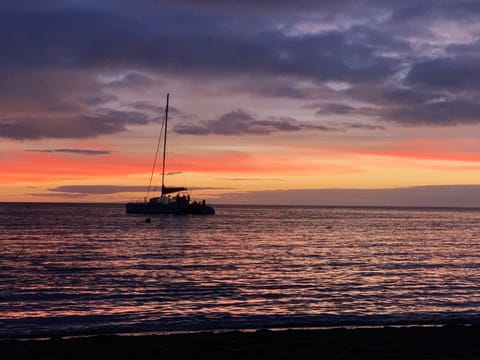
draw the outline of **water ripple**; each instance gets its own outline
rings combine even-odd
[[[218,207],[217,215],[210,217],[154,217],[148,225],[142,216],[127,216],[119,205],[0,204],[0,336],[71,332],[75,333],[168,330],[305,325],[428,322],[460,320],[476,321],[480,312],[480,259],[478,210],[283,207]]]

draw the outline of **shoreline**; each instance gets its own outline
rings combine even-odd
[[[364,324],[360,325],[350,324],[328,325],[292,326],[237,328],[209,328],[186,330],[119,331],[115,332],[112,331],[98,332],[93,331],[79,332],[68,331],[66,332],[48,332],[35,334],[9,335],[0,336],[0,343],[7,341],[47,341],[53,339],[75,339],[97,337],[108,337],[112,336],[127,337],[171,336],[194,335],[210,333],[210,334],[239,333],[254,333],[262,331],[276,332],[291,331],[332,331],[341,329],[346,330],[362,330],[373,329],[396,328],[439,328],[448,326],[471,327],[480,327],[480,323],[476,322],[462,323],[450,323],[440,322],[438,323],[411,323],[371,324]]]
[[[480,358],[480,325],[434,325],[432,326],[393,326],[361,328],[297,329],[216,332],[208,331],[178,334],[150,335],[100,335],[73,337],[69,338],[53,337],[47,340],[0,340],[0,351],[3,359],[84,359],[88,358],[107,359],[138,359],[194,357],[223,358],[233,359],[302,358],[369,359],[373,358],[392,359],[430,358],[441,359],[467,359]]]
[[[41,341],[60,338],[65,339],[71,339],[88,337],[111,336],[139,337],[146,336],[189,335],[207,333],[213,333],[217,334],[237,332],[246,333],[254,333],[260,331],[264,331],[279,332],[288,330],[309,331],[333,330],[342,329],[352,330],[394,328],[416,328],[467,327],[476,327],[480,328],[480,318],[472,317],[460,317],[453,318],[426,319],[422,321],[372,321],[358,322],[345,320],[341,321],[299,322],[290,322],[290,324],[271,324],[265,323],[254,326],[243,326],[221,327],[214,326],[212,327],[200,326],[188,329],[184,328],[171,329],[165,328],[155,329],[151,327],[131,328],[117,328],[115,331],[112,327],[98,328],[86,328],[82,330],[76,330],[72,329],[64,330],[46,330],[34,332],[10,333],[0,334],[0,342],[9,340],[30,341]]]

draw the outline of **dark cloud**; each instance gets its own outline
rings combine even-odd
[[[81,155],[104,155],[111,154],[111,151],[102,150],[80,149],[30,149],[24,151],[33,152],[55,153],[67,153]]]
[[[480,124],[480,90],[476,83],[477,74],[474,74],[475,65],[465,66],[451,59],[447,61],[429,61],[413,66],[399,87],[362,87],[349,89],[348,93],[353,98],[369,103],[372,107],[355,108],[349,105],[330,106],[330,104],[319,105],[320,109],[317,114],[352,114],[369,115],[378,119],[395,122],[401,125],[414,126],[422,125],[437,126],[450,126],[462,124]],[[464,78],[465,86],[461,86]]]
[[[87,73],[80,71],[67,71],[60,69],[55,70],[51,69],[17,69],[14,71],[4,67],[0,63],[0,104],[2,111],[1,117],[3,117],[10,112],[15,113],[27,111],[57,113],[73,113],[85,110],[85,106],[90,101],[99,103],[106,100],[114,100],[105,98],[105,96],[110,96],[103,93],[93,74]]]
[[[61,7],[56,9],[15,11],[3,10],[0,14],[2,33],[8,35],[0,36],[0,48],[10,55],[0,60],[4,68],[14,67],[97,68],[105,67],[118,68],[132,67],[173,71],[183,73],[200,72],[221,75],[249,74],[292,75],[323,80],[346,80],[352,82],[370,81],[388,76],[395,70],[398,61],[377,54],[372,47],[348,38],[343,33],[334,31],[301,37],[287,36],[280,31],[267,27],[258,19],[244,19],[253,21],[248,28],[232,14],[200,16],[194,12],[181,9],[154,7],[151,12],[136,13],[132,16],[126,12],[103,11],[95,7],[79,9]],[[143,75],[133,74],[125,78],[125,82],[144,86],[150,84],[150,80]],[[124,86],[124,81],[115,82],[111,85]]]
[[[316,111],[316,115],[352,115],[350,114],[358,115],[375,116],[379,114],[379,110],[375,108],[369,107],[354,107],[350,105],[339,103],[326,103],[319,105],[320,109]]]
[[[81,194],[88,195],[92,194],[99,195],[113,194],[129,192],[141,192],[146,193],[148,187],[144,186],[132,186],[110,185],[66,185],[48,189],[52,192],[72,194]]]
[[[316,114],[319,115],[331,114],[338,115],[342,115],[354,113],[356,109],[353,107],[349,105],[336,103],[327,103],[320,105],[320,110],[317,110]]]
[[[233,1],[217,0],[152,0],[159,4],[168,4],[193,7],[196,11],[210,11],[215,10],[225,12],[239,12],[240,16],[244,12],[249,13],[256,12],[263,16],[274,15],[274,16],[285,15],[292,16],[304,14],[329,17],[333,15],[348,15],[361,17],[367,12],[373,9],[392,11],[399,20],[407,18],[408,15],[413,16],[417,16],[424,13],[433,7],[446,11],[454,9],[457,2],[461,8],[467,8],[471,10],[478,9],[475,5],[475,1],[468,0],[464,1],[449,1],[425,0],[420,2],[416,0],[393,1],[383,0],[344,0],[340,1],[334,0],[298,0],[294,2],[287,0],[264,0],[260,1],[256,0]]]
[[[332,131],[333,129],[320,125],[307,124],[301,123],[293,119],[287,118],[281,118],[277,119],[271,118],[264,120],[259,120],[254,116],[242,110],[237,110],[224,114],[215,120],[203,121],[202,123],[190,125],[188,124],[178,125],[174,127],[175,132],[182,134],[197,135],[215,134],[216,135],[269,135],[275,132],[293,132],[305,129],[310,129],[322,131]]]
[[[142,91],[160,83],[163,75],[182,77],[186,81],[195,77],[212,81],[228,79],[243,83],[229,89],[268,97],[323,101],[317,115],[369,116],[408,125],[451,125],[480,122],[480,113],[476,103],[480,96],[480,57],[477,32],[468,28],[469,23],[475,24],[480,18],[480,2],[467,0],[423,1],[410,0],[400,1],[366,0],[362,1],[268,0],[263,1],[181,0],[95,1],[73,2],[54,0],[38,2],[21,0],[0,3],[0,49],[5,56],[0,57],[0,104],[3,109],[19,109],[26,101],[40,108],[71,114],[60,121],[58,114],[37,120],[1,115],[0,136],[15,139],[34,139],[46,137],[87,137],[124,131],[127,126],[147,122],[120,118],[113,122],[108,114],[99,114],[90,108],[120,101],[114,91],[127,90]],[[257,119],[246,113],[234,112],[196,126],[177,126],[177,132],[196,134],[267,134],[277,131],[297,131],[309,127],[289,119]],[[455,41],[456,33],[450,34],[445,22],[459,24],[472,38]],[[133,106],[138,111],[159,112],[163,108],[139,102]],[[340,82],[349,88],[341,90],[329,89],[328,82]],[[106,72],[114,73],[110,81],[99,82],[98,75]],[[60,125],[72,125],[70,133]],[[329,130],[311,125],[319,130]]]
[[[48,192],[46,193],[31,193],[25,194],[36,197],[55,198],[55,197],[60,198],[70,198],[74,199],[83,198],[87,196],[87,194],[73,193],[72,194],[68,193],[56,193],[58,194]]]
[[[359,123],[343,123],[343,127],[347,129],[354,129],[373,130],[385,130],[387,129],[383,126],[379,125],[374,125]]]
[[[99,93],[99,94],[91,96],[86,99],[85,100],[85,104],[89,105],[90,106],[96,106],[105,105],[106,103],[119,101],[118,100],[120,99],[118,97],[112,94],[105,94]]]
[[[156,105],[148,101],[138,101],[127,105],[131,108],[140,111],[145,111],[150,112],[159,116],[164,116],[165,111],[165,107]],[[186,119],[190,117],[185,114],[175,107],[169,106],[169,115],[177,117],[181,119]]]
[[[65,118],[32,118],[10,119],[0,119],[0,137],[19,140],[49,138],[86,138],[100,136],[98,135],[112,134],[126,130],[128,126],[135,125],[146,125],[150,120],[148,116],[139,112],[129,112],[113,110],[107,110],[102,113],[91,115],[83,115]]]
[[[380,108],[368,107],[356,107],[341,103],[330,103],[317,103],[306,105],[305,108],[310,109],[318,109],[315,114],[320,117],[327,115],[341,116],[343,118],[348,119],[353,116],[356,121],[354,122],[348,122],[348,121],[338,124],[338,130],[360,129],[363,130],[385,130],[385,127],[377,124],[363,123],[357,122],[358,115],[376,118],[376,119],[381,118],[382,113]]]
[[[322,83],[315,82],[313,83],[304,83],[294,76],[280,76],[276,77],[266,76],[257,76],[254,81],[240,79],[233,85],[228,86],[225,90],[229,92],[238,93],[248,93],[254,95],[271,98],[281,98],[303,100],[310,100],[323,99],[324,101],[331,100],[337,100],[341,94]]]
[[[473,92],[467,93],[463,91],[458,93],[452,92],[430,91],[418,88],[412,88],[396,91],[390,91],[378,96],[372,94],[366,95],[372,103],[378,107],[371,115],[381,120],[393,122],[401,125],[414,126],[426,125],[433,126],[450,126],[462,124],[476,124],[480,123],[480,93]]]
[[[401,107],[384,110],[384,118],[406,125],[445,125],[468,124],[476,124],[480,123],[480,102],[467,99],[441,99],[439,100],[421,104],[414,107]]]
[[[360,86],[349,89],[345,92],[354,99],[370,105],[356,108],[347,104],[334,105],[327,103],[318,105],[319,109],[317,115],[329,114],[352,115],[366,115],[378,119],[395,122],[401,125],[415,126],[419,125],[440,126],[450,126],[462,124],[480,124],[480,88],[477,83],[480,79],[476,71],[480,69],[473,60],[451,58],[425,61],[413,64],[398,86]]]
[[[477,40],[472,43],[463,44],[453,44],[446,47],[446,54],[462,61],[472,61],[476,59],[480,58],[480,40]]]
[[[147,193],[147,186],[138,186],[132,185],[128,186],[124,185],[65,185],[49,189],[48,190],[53,193],[59,193],[64,195],[75,196],[100,195],[106,195],[122,193]],[[191,187],[190,190],[225,190],[230,188],[204,187]]]
[[[414,107],[430,101],[434,98],[438,97],[436,94],[417,88],[380,86],[370,87],[360,86],[347,90],[346,93],[350,96],[360,101],[374,105],[380,110],[385,108],[398,107]]]
[[[159,106],[147,101],[138,101],[136,102],[128,104],[131,108],[142,111],[150,111],[159,114],[163,114],[165,111],[165,107]],[[169,111],[174,109],[169,108]]]
[[[474,18],[480,14],[480,4],[474,0],[445,0],[441,1],[435,0],[429,0],[421,1],[411,0],[396,2],[398,1],[385,1],[379,0],[375,4],[381,6],[382,1],[386,8],[392,11],[389,23],[394,23],[400,25],[405,25],[410,26],[415,23],[426,25],[430,24],[432,20],[446,19],[463,21]]]
[[[196,8],[197,10],[214,9],[233,11],[233,10],[260,11],[264,10],[271,11],[292,11],[299,12],[308,11],[308,9],[317,9],[323,5],[321,4],[333,6],[339,2],[337,1],[325,1],[319,2],[315,0],[302,0],[295,2],[295,4],[288,0],[261,1],[255,0],[245,0],[240,2],[236,1],[214,0],[167,0],[163,1],[155,1],[158,3],[168,3],[176,5],[180,4],[190,6]]]
[[[480,52],[478,57],[460,58],[445,58],[433,59],[416,63],[412,67],[405,80],[406,85],[428,88],[434,91],[453,91],[480,90]]]

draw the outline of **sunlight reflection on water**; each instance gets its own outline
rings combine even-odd
[[[311,324],[340,321],[354,315],[353,321],[377,318],[410,321],[423,317],[427,319],[458,316],[473,318],[479,315],[480,255],[478,210],[293,207],[218,207],[216,216],[152,217],[152,223],[145,224],[145,217],[126,215],[121,205],[2,204],[0,208],[0,318],[3,334],[66,330],[77,331],[99,328],[134,330],[169,330],[208,327],[231,328],[239,322],[242,326],[284,325],[297,321]]]

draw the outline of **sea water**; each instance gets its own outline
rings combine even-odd
[[[0,337],[18,337],[118,333],[142,333],[180,331],[360,325],[468,323],[480,322],[480,210],[474,209],[362,208],[255,206],[217,206],[215,216],[150,216],[151,223],[144,222],[147,216],[126,214],[123,204],[0,204]]]

